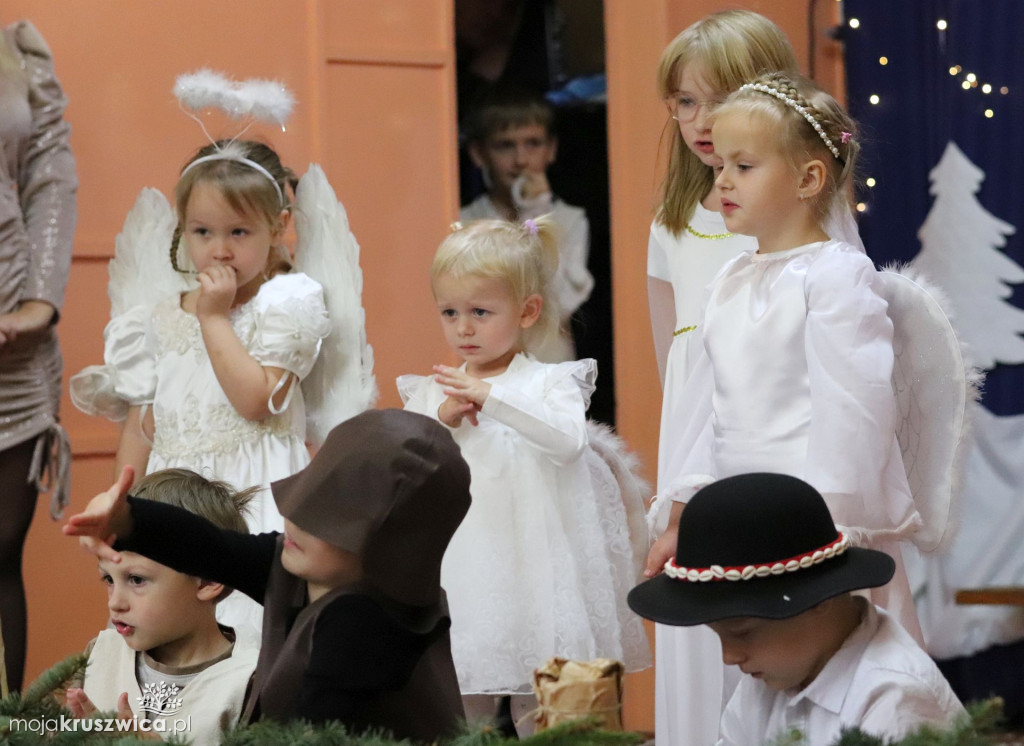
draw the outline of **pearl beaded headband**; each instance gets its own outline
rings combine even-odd
[[[844,553],[850,546],[845,534],[840,533],[836,540],[818,549],[790,558],[774,562],[753,565],[724,567],[719,565],[713,565],[707,568],[690,568],[677,566],[673,559],[668,560],[663,567],[666,575],[675,579],[689,582],[732,581],[741,581],[793,572],[813,566]]]
[[[749,83],[741,86],[739,90],[755,90],[775,97],[798,112],[814,129],[830,151],[838,161],[843,162],[839,150],[825,132],[821,125],[806,108],[801,105],[795,100],[778,89],[761,83]],[[842,142],[846,142],[850,138],[846,137]]]

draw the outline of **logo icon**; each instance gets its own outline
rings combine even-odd
[[[159,682],[159,684],[149,683],[144,686],[141,697],[137,698],[142,710],[147,711],[154,715],[170,715],[182,706],[182,700],[176,696],[180,691],[178,686],[174,684],[168,685],[164,682]]]

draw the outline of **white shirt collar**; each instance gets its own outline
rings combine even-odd
[[[849,692],[854,679],[849,673],[857,667],[866,649],[877,632],[880,621],[874,606],[861,597],[855,597],[861,608],[861,622],[847,638],[841,647],[829,660],[811,683],[801,691],[794,693],[786,709],[796,707],[805,699],[817,706],[838,715]]]

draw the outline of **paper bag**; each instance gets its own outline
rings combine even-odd
[[[540,731],[566,721],[587,717],[594,718],[600,728],[619,731],[623,730],[621,716],[623,663],[609,659],[598,659],[588,662],[574,661],[556,657],[551,659],[543,666],[535,670],[533,688],[538,702],[536,731]]]

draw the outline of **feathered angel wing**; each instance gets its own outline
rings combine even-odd
[[[651,546],[651,540],[645,516],[646,506],[653,492],[648,482],[641,476],[639,459],[627,449],[626,445],[608,426],[588,419],[587,430],[589,443],[594,452],[605,462],[616,482],[623,503],[633,554],[637,580],[642,572],[644,562]]]
[[[955,500],[959,491],[960,471],[969,447],[968,406],[977,398],[982,376],[968,361],[943,305],[944,298],[940,290],[926,281],[918,272],[908,268],[891,268],[879,273],[882,283],[882,294],[889,304],[888,313],[894,324],[893,348],[895,356],[892,383],[898,406],[897,434],[912,495],[924,524],[912,540],[922,551],[929,552],[945,547],[955,533]]]
[[[161,192],[152,188],[143,188],[126,217],[122,230],[115,240],[115,255],[108,265],[109,277],[108,292],[111,302],[111,318],[118,316],[134,306],[152,306],[165,297],[187,291],[189,284],[185,276],[175,271],[170,264],[169,253],[176,222],[175,212]]]
[[[378,394],[373,372],[373,350],[366,340],[364,310],[361,303],[362,273],[359,264],[359,246],[349,227],[346,211],[337,198],[322,169],[314,163],[299,182],[296,192],[295,218],[297,239],[295,267],[323,285],[327,311],[331,321],[331,333],[324,339],[316,364],[302,384],[307,410],[307,435],[318,446],[333,427],[342,421],[373,406]]]

